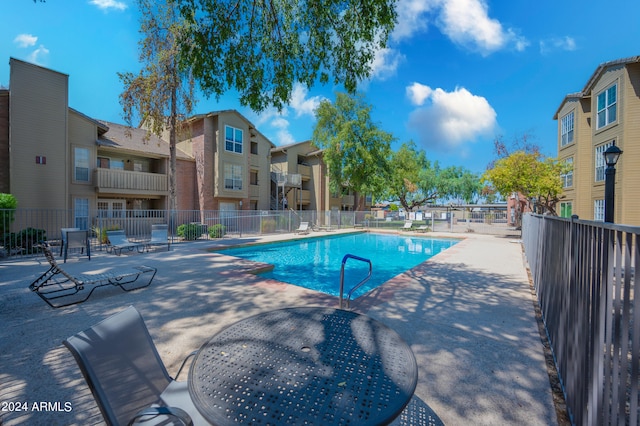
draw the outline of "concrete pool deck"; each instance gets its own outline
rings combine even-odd
[[[326,233],[313,232],[304,237],[291,234],[267,237],[225,238],[219,241],[203,241],[175,244],[170,252],[160,249],[147,253],[116,256],[102,252],[92,253],[92,260],[73,258],[63,265],[68,272],[107,270],[143,264],[158,268],[158,273],[150,287],[129,293],[113,288],[98,288],[86,303],[53,310],[28,289],[28,284],[48,268],[44,258],[0,262],[0,323],[3,329],[0,344],[0,425],[78,425],[105,424],[70,352],[61,345],[62,340],[131,305],[141,312],[170,375],[175,374],[183,358],[227,324],[263,311],[294,306],[338,306],[337,298],[246,273],[254,264],[206,250],[214,246],[264,242],[294,238],[312,238]],[[374,317],[397,331],[413,348],[419,367],[418,385],[408,414],[411,418],[397,420],[399,424],[489,425],[493,424],[544,425],[558,424],[531,292],[520,245],[508,238],[474,234],[441,234],[427,233],[427,237],[461,237],[460,243],[353,302],[351,309]],[[2,411],[14,407],[18,403],[26,404],[27,411]],[[184,371],[179,379],[187,380]]]

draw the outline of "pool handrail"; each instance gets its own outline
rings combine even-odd
[[[370,279],[372,272],[372,264],[370,260],[365,258],[350,254],[346,254],[342,259],[342,263],[340,277],[339,302],[339,308],[342,309],[343,307],[344,281],[344,273],[345,265],[348,259],[352,259],[368,263],[369,265],[369,271],[367,276],[361,281],[352,288],[349,292],[346,299],[346,309],[349,309],[349,306],[352,293]]]

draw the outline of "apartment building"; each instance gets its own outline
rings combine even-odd
[[[558,212],[562,216],[578,215],[581,219],[604,221],[604,205],[605,163],[603,153],[611,145],[617,145],[623,152],[616,166],[615,222],[631,225],[640,226],[640,56],[636,56],[607,62],[599,65],[581,91],[566,95],[553,117],[558,123],[558,158],[573,165],[572,171],[563,176],[563,191]]]
[[[271,152],[272,187],[271,192],[271,209],[281,209],[285,206],[298,210],[312,210],[327,211],[338,210],[347,211],[371,209],[371,196],[362,197],[359,209],[356,204],[357,194],[346,190],[336,194],[330,190],[327,170],[322,157],[323,151],[314,146],[311,140],[297,143],[273,148]]]
[[[198,208],[202,210],[268,210],[270,199],[270,170],[271,150],[275,145],[267,138],[245,117],[235,110],[223,110],[193,116],[188,120],[186,129],[179,135],[177,147],[195,160],[197,197]]]
[[[163,210],[168,208],[168,190],[169,150],[168,137],[159,138],[142,129],[132,129],[120,124],[93,119],[68,106],[68,75],[16,59],[10,58],[10,87],[0,89],[0,189],[15,195],[20,209],[57,209],[74,211],[68,225],[86,229],[91,226],[90,212],[97,212],[98,216],[123,217],[133,211],[148,210]],[[270,196],[270,150],[275,146],[237,111],[231,110],[193,116],[189,121],[189,130],[183,134],[177,146],[176,177],[178,210],[239,209],[268,209]]]

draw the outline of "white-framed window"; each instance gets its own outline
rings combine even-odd
[[[604,199],[594,200],[594,221],[604,221]]]
[[[231,152],[242,154],[243,150],[243,132],[241,129],[235,128],[231,126],[225,125],[225,150]]]
[[[242,166],[233,164],[224,164],[224,185],[225,189],[236,190],[242,190]]]
[[[561,120],[561,148],[573,142],[574,138],[574,112],[572,111],[564,116]]]
[[[608,142],[608,143],[595,147],[595,181],[597,182],[604,181],[605,177],[606,162],[605,161],[604,154],[605,150],[614,144],[613,142]]]
[[[79,182],[90,182],[90,177],[89,173],[90,169],[89,159],[90,155],[90,151],[88,148],[74,147],[74,181]]]
[[[601,92],[597,96],[597,127],[598,129],[606,126],[616,121],[617,117],[617,84],[614,84]]]
[[[561,202],[560,205],[560,209],[559,216],[561,217],[568,218],[572,216],[572,202]]]
[[[561,175],[561,177],[563,184],[563,188],[568,188],[573,186],[573,157],[570,157],[565,160],[565,164],[569,167],[569,170],[565,173]]]
[[[74,198],[74,226],[80,229],[85,230],[89,230],[89,200],[86,198]]]

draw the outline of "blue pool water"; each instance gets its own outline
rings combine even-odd
[[[358,297],[375,288],[397,275],[408,270],[457,243],[456,239],[443,239],[425,238],[400,235],[392,235],[364,233],[324,238],[312,238],[287,242],[267,244],[256,246],[223,250],[219,253],[274,265],[273,270],[259,275],[336,296],[339,295],[340,272],[343,258],[347,253],[372,260],[372,277],[368,282],[355,292],[352,298]],[[368,274],[368,264],[350,258],[346,263],[344,284],[345,294]]]

